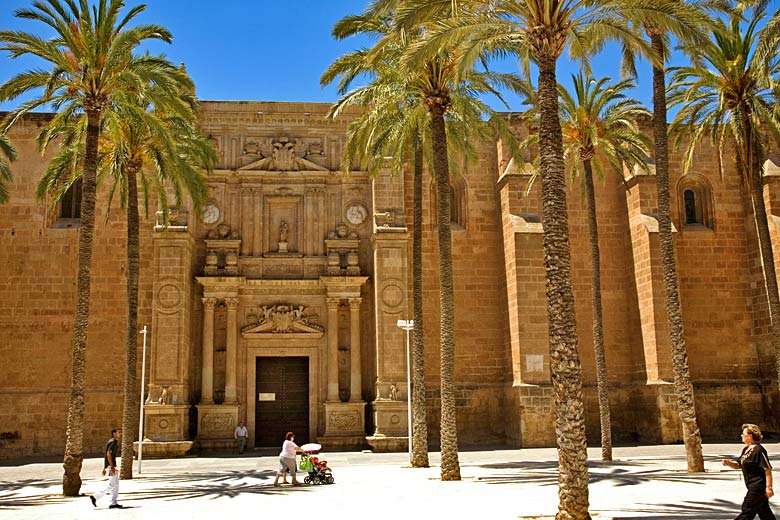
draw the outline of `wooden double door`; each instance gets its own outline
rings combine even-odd
[[[256,370],[255,447],[281,447],[287,431],[295,432],[295,441],[299,446],[309,441],[309,357],[256,357]]]

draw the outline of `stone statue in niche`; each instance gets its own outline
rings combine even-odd
[[[163,385],[162,390],[157,402],[159,404],[171,404],[171,397],[169,393],[168,386],[164,386]]]
[[[390,394],[389,396],[390,400],[395,401],[399,400],[398,397],[398,390],[397,386],[394,383],[390,385]]]
[[[279,237],[278,252],[283,253],[288,252],[288,242],[289,226],[286,221],[282,220],[280,224],[279,231]]]
[[[263,306],[255,318],[257,322],[247,326],[242,329],[242,333],[320,333],[324,331],[323,327],[317,323],[318,317],[303,306],[293,306],[285,304],[277,304],[279,305]]]

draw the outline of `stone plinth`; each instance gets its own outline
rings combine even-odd
[[[157,459],[182,457],[193,452],[196,443],[193,441],[183,441],[157,442],[146,440],[143,444],[143,453],[142,455],[144,459]],[[133,442],[133,452],[137,458],[138,451],[138,442]]]
[[[190,405],[149,404],[145,406],[144,410],[145,416],[145,426],[144,435],[153,441],[158,442],[183,441],[187,439],[188,435],[188,430]]]
[[[374,435],[366,439],[376,452],[395,452],[408,450],[408,436],[407,403],[403,401],[398,401],[386,399],[377,399],[372,404],[375,427]]]
[[[218,440],[232,440],[238,419],[239,405],[235,404],[197,404],[198,414],[198,428],[197,437],[200,442]]]
[[[325,435],[318,437],[318,441],[328,450],[361,449],[365,443],[365,402],[325,402]]]

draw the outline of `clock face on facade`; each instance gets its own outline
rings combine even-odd
[[[202,220],[205,224],[210,225],[216,223],[219,219],[220,215],[220,211],[217,205],[213,203],[208,203],[203,209],[202,216]]]
[[[361,224],[367,219],[368,213],[366,207],[359,203],[354,203],[349,206],[346,211],[346,215],[347,221],[351,224],[356,226]]]

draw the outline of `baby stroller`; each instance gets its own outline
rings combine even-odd
[[[335,481],[331,470],[327,465],[327,461],[321,460],[314,455],[322,448],[319,444],[312,443],[301,446],[304,451],[301,457],[301,461],[299,467],[302,471],[307,471],[308,475],[304,479],[304,483],[317,485],[324,484],[333,484]]]

